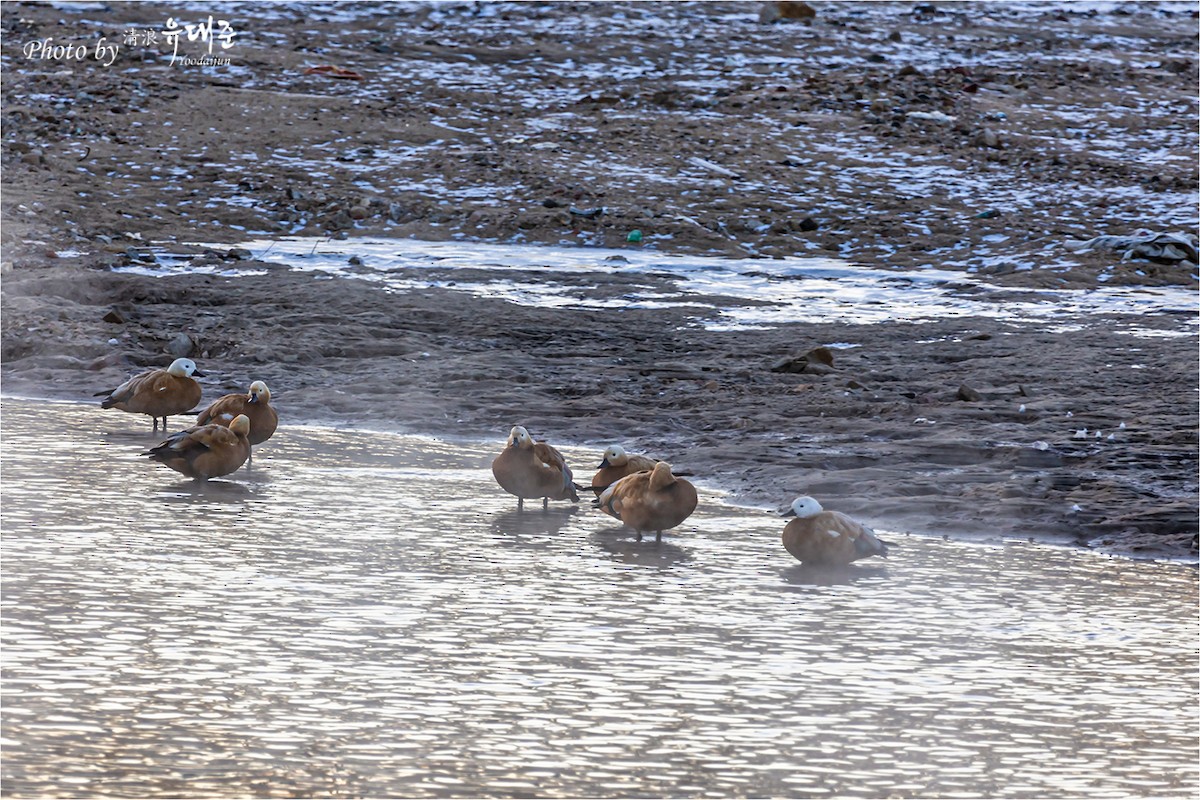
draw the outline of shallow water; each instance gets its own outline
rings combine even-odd
[[[370,281],[390,290],[438,287],[535,307],[584,309],[685,307],[695,310],[697,322],[712,330],[764,327],[797,322],[893,323],[979,316],[1017,323],[1039,321],[1052,331],[1106,314],[1194,314],[1194,291],[1176,287],[1105,287],[1089,290],[1005,290],[961,273],[932,269],[903,273],[867,268],[830,258],[744,259],[664,254],[652,251],[358,237],[342,241],[310,237],[250,240],[242,245],[258,259],[297,270]],[[262,274],[262,267],[240,268],[229,261],[218,267],[196,264],[194,256],[157,252],[157,264],[121,267],[116,271],[158,276],[189,273]],[[1136,335],[1163,334],[1162,330],[1117,323],[1117,330]],[[1194,328],[1182,325],[1176,335],[1192,335]],[[611,277],[623,276],[614,290]],[[1114,319],[1098,320],[1111,328]],[[212,245],[223,253],[229,247]]]
[[[892,559],[827,573],[802,569],[780,548],[779,519],[723,505],[705,492],[699,512],[661,542],[640,542],[588,506],[515,511],[515,503],[492,483],[488,465],[503,435],[483,446],[356,431],[286,426],[232,479],[197,485],[136,455],[154,440],[146,419],[87,407],[3,401],[3,790],[6,796],[780,796],[1193,797],[1197,791],[1196,574],[1188,565],[1131,561],[1022,542],[975,544],[900,537]],[[565,449],[584,477],[598,454]]]

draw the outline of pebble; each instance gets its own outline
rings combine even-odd
[[[982,395],[972,387],[964,383],[959,386],[956,395],[959,400],[970,402],[977,402],[983,399]]]
[[[168,343],[165,348],[168,353],[178,358],[187,357],[193,350],[194,344],[190,337],[185,333],[180,332],[173,337]]]

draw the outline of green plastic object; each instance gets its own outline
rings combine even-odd
[[[636,243],[642,241],[643,235],[640,230],[632,230],[627,236],[627,242]]]

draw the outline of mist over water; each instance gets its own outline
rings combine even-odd
[[[964,543],[880,533],[899,544],[890,559],[827,572],[799,567],[780,546],[781,519],[728,506],[704,491],[698,513],[658,543],[643,541],[588,506],[530,504],[524,514],[492,481],[488,464],[504,440],[479,444],[347,430],[286,426],[256,452],[253,468],[202,486],[136,455],[154,442],[147,419],[79,405],[3,401],[3,792],[8,796],[624,796],[779,796],[1194,797],[1197,788],[1196,573],[1189,565],[1126,560],[1022,542]],[[578,479],[586,480],[600,453],[564,448]]]

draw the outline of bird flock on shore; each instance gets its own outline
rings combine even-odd
[[[195,425],[167,436],[167,417],[190,412],[201,401],[202,391],[194,376],[205,377],[190,358],[178,358],[165,369],[153,369],[135,376],[111,390],[95,393],[104,397],[100,406],[152,416],[156,432],[161,418],[164,441],[142,454],[188,477],[202,481],[232,473],[251,461],[251,446],[267,441],[276,431],[279,417],[270,404],[271,393],[263,381],[253,381],[247,394],[226,394],[198,413]],[[699,495],[691,482],[673,472],[669,463],[626,452],[619,444],[604,450],[601,462],[590,484],[597,508],[635,530],[638,541],[650,531],[661,541],[662,532],[680,525],[696,510]],[[804,564],[842,565],[873,555],[887,556],[888,546],[874,532],[841,512],[825,510],[813,497],[803,496],[794,499],[787,514],[796,516],[783,528],[782,543],[789,553]],[[492,462],[492,474],[502,490],[517,497],[519,511],[527,500],[541,499],[545,509],[551,500],[578,503],[581,489],[561,453],[547,442],[536,442],[524,426],[512,427],[503,450]]]

